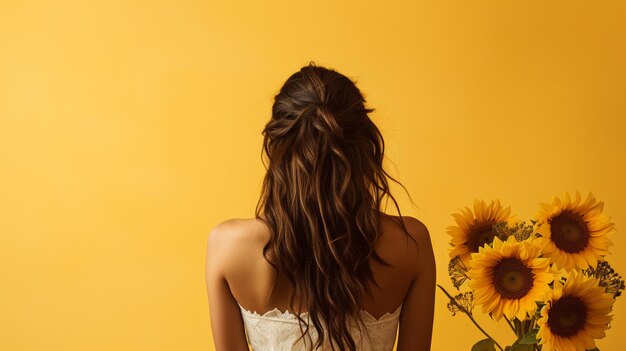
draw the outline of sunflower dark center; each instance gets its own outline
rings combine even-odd
[[[581,216],[569,210],[565,210],[558,215],[551,219],[550,226],[552,240],[559,249],[571,253],[576,253],[584,250],[588,243],[589,239],[589,231],[586,223]]]
[[[520,260],[516,258],[504,258],[496,264],[493,270],[493,285],[495,289],[502,298],[509,299],[519,299],[523,297],[532,289],[533,285],[534,275],[531,269]]]
[[[570,337],[575,335],[584,328],[587,317],[587,308],[584,302],[578,296],[565,296],[554,302],[549,311],[547,323],[552,333],[562,337]]]
[[[478,252],[479,247],[483,246],[486,244],[491,244],[495,238],[495,234],[492,229],[493,223],[489,223],[473,228],[470,232],[468,241],[468,245],[471,252]]]

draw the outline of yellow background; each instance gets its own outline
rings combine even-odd
[[[335,69],[357,80],[371,107],[378,109],[371,115],[386,137],[389,171],[406,185],[419,207],[412,207],[399,186],[393,188],[406,214],[421,218],[431,230],[442,285],[452,288],[446,272],[448,237],[444,229],[453,223],[451,213],[477,199],[499,199],[521,218],[534,214],[539,204],[567,191],[594,192],[617,225],[611,262],[625,275],[626,223],[625,155],[626,99],[626,1],[325,1],[321,2],[263,1],[3,1],[0,5],[0,350],[213,350],[204,277],[205,242],[210,229],[223,219],[252,217],[264,170],[260,159],[261,131],[270,114],[271,99],[286,78],[310,60]],[[450,317],[443,294],[438,293],[432,350],[467,350],[481,335],[464,316]],[[626,301],[616,301],[613,327],[599,344],[600,350],[618,350],[626,328]],[[483,325],[503,343],[513,341],[509,330],[482,317]]]

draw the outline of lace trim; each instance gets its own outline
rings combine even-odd
[[[255,311],[250,311],[246,309],[238,303],[240,310],[252,316],[263,318],[276,318],[286,320],[297,320],[296,314],[288,311],[282,312],[277,308],[271,310],[266,312],[262,315]],[[377,319],[365,310],[359,310],[363,317],[363,321],[366,323],[377,323],[385,321],[388,319],[393,319],[390,317],[395,317],[399,315],[403,304],[401,304],[396,310],[392,312],[388,312],[384,313],[381,317]],[[299,315],[304,319],[308,316],[308,312],[304,312]]]

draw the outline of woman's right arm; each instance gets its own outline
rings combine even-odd
[[[408,241],[411,249],[410,264],[414,273],[414,278],[405,297],[399,321],[399,334],[397,346],[397,351],[430,351],[433,325],[436,283],[436,268],[433,250],[429,232],[425,225],[415,218],[407,216],[405,222],[410,233],[417,241],[419,249],[412,240]]]

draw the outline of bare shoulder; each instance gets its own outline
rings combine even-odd
[[[222,221],[213,227],[209,234],[208,241],[208,245],[216,249],[223,249],[233,244],[237,237],[241,232],[241,228],[243,219],[237,218],[233,218]]]
[[[262,223],[255,218],[231,218],[223,221],[214,226],[210,232],[207,241],[207,262],[210,260],[213,264],[221,267],[224,272],[241,262],[240,257],[249,254],[249,250],[262,239],[263,228]]]
[[[430,240],[430,235],[428,230],[425,224],[416,218],[411,216],[402,216],[402,219],[407,227],[409,232],[415,239],[419,241]]]
[[[419,243],[426,241],[430,241],[430,235],[428,229],[425,224],[416,218],[411,216],[396,216],[386,214],[385,213],[383,217],[385,222],[390,223],[397,229],[400,229],[396,232],[406,233],[402,227],[402,222],[406,228],[409,235]]]
[[[223,221],[214,226],[209,234],[209,241],[211,241],[217,245],[227,245],[238,244],[239,241],[248,241],[257,237],[262,230],[263,223],[255,218],[231,218]]]
[[[406,216],[405,219],[409,231],[416,240],[418,246],[417,249],[417,258],[416,275],[434,275],[435,267],[435,261],[430,232],[425,224],[414,217]]]
[[[411,271],[412,275],[415,277],[420,274],[420,271],[433,269],[434,265],[434,258],[429,230],[425,224],[417,218],[410,216],[396,216],[386,215],[386,221],[390,221],[397,230],[393,239],[397,243],[407,243],[406,246],[402,245],[402,250],[408,252],[407,263],[407,269]],[[406,232],[402,226],[402,222],[406,228]],[[410,234],[410,238],[406,237],[406,233]],[[400,237],[407,240],[398,240]]]
[[[415,241],[409,240],[411,250],[409,250],[410,264],[408,268],[412,274],[413,279],[405,296],[400,317],[400,327],[397,346],[397,351],[418,350],[430,350],[434,312],[434,305],[436,278],[435,260],[429,232],[425,224],[412,216],[403,216],[402,218],[409,233]]]

